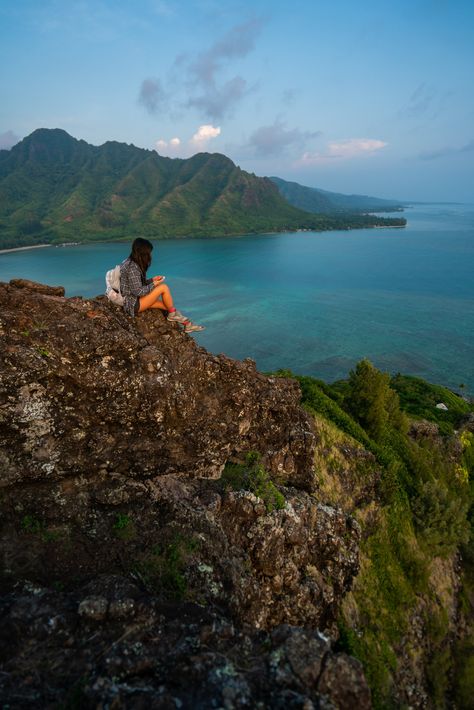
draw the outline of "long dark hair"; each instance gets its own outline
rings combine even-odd
[[[142,272],[143,276],[145,276],[152,260],[151,254],[153,247],[152,243],[148,240],[140,237],[134,240],[132,246],[132,250],[129,258],[139,266]]]

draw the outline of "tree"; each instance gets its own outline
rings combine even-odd
[[[390,377],[388,373],[383,373],[374,367],[369,360],[365,359],[358,363],[355,369],[350,372],[348,393],[345,402],[347,407],[353,416],[364,428],[373,439],[380,442],[384,440],[390,427],[402,431],[406,429],[406,418],[400,410],[398,394],[390,388]]]

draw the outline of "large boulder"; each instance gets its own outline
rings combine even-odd
[[[160,311],[147,312],[132,320],[104,298],[88,300],[51,295],[49,288],[23,281],[0,285],[0,356],[3,364],[0,383],[2,483],[54,479],[80,474],[93,477],[100,471],[146,477],[175,473],[204,478],[218,478],[226,462],[253,449],[262,453],[264,465],[283,481],[310,491],[314,486],[313,468],[314,432],[309,416],[299,407],[300,390],[295,382],[258,374],[252,361],[239,362],[222,355],[212,355],[199,346],[174,323],[168,323]]]
[[[104,299],[68,298],[44,286],[25,281],[0,285],[1,376],[0,389],[0,623],[7,642],[0,642],[0,697],[8,707],[35,707],[193,708],[197,707],[326,708],[370,708],[370,695],[358,662],[331,649],[341,602],[359,568],[360,528],[348,513],[317,500],[314,467],[316,434],[312,420],[300,406],[297,382],[260,375],[252,361],[239,362],[222,355],[211,355],[157,311],[130,318]],[[249,486],[247,478],[226,477],[226,462],[242,462],[250,450],[260,452],[258,486]]]

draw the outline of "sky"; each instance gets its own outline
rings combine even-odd
[[[201,151],[224,153],[243,169],[261,176],[274,176],[327,190],[405,200],[474,202],[474,3],[470,0],[324,0],[40,0],[0,0],[0,147],[8,149],[37,128],[62,128],[75,137],[98,146],[109,140],[129,143],[171,157],[187,157]]]

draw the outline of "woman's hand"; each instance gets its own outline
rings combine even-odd
[[[152,277],[153,284],[155,285],[155,286],[160,284],[165,278],[164,276],[160,275],[158,276],[156,276]]]

